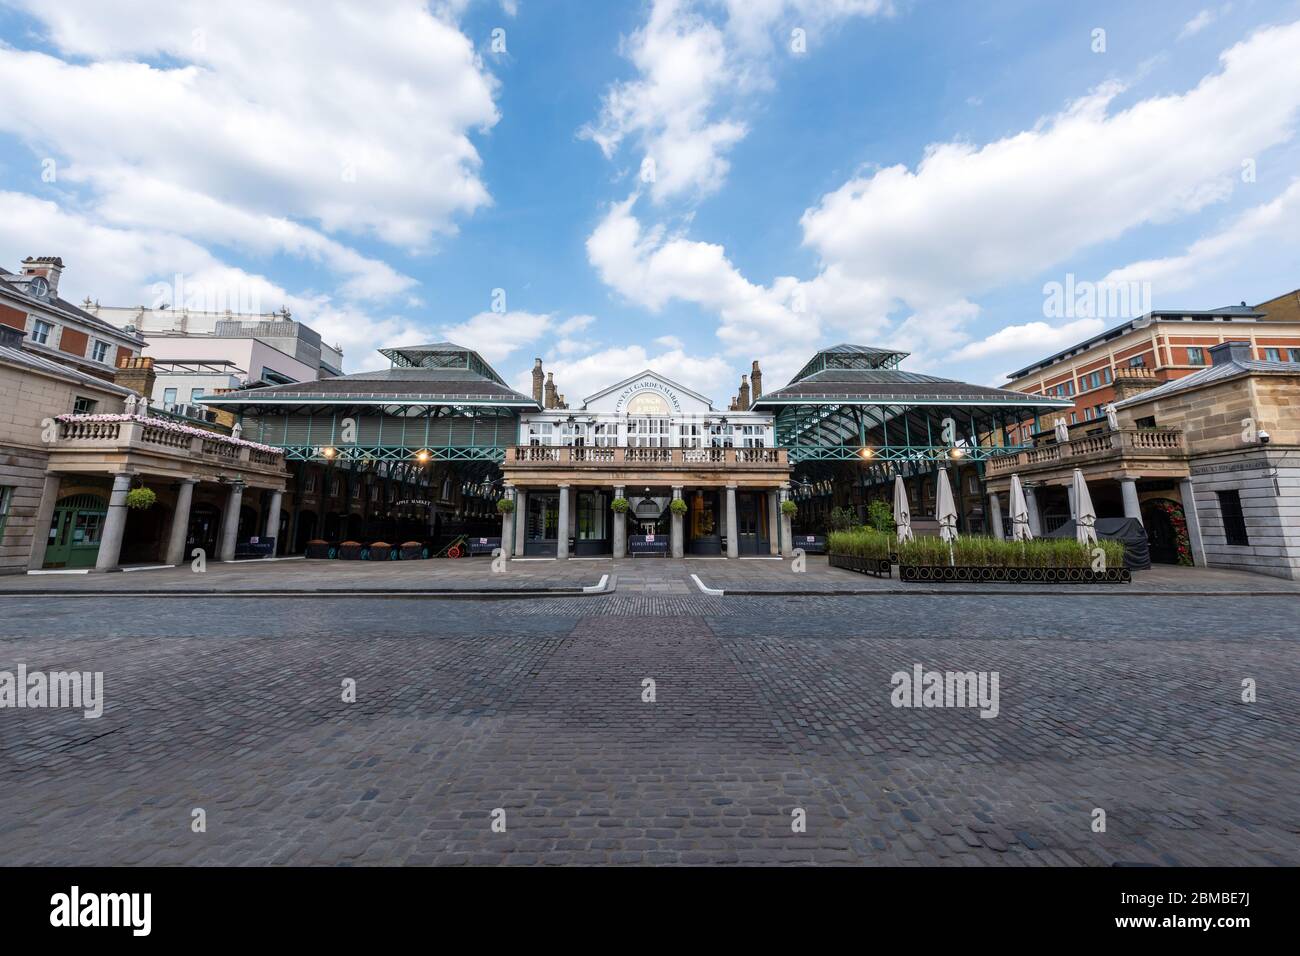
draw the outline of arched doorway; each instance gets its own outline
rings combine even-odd
[[[305,553],[307,542],[316,538],[318,518],[314,511],[304,510],[299,513],[296,539],[294,543],[294,553]]]
[[[1158,498],[1143,501],[1141,507],[1142,520],[1147,533],[1151,560],[1156,563],[1171,564],[1192,564],[1190,550],[1186,541],[1186,523],[1181,503],[1172,499]]]
[[[44,567],[56,568],[85,568],[95,566],[104,521],[107,514],[107,498],[87,493],[67,496],[57,501],[49,530]]]

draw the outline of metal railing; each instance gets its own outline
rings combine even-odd
[[[720,448],[565,446],[523,445],[510,447],[507,454],[507,463],[511,465],[566,465],[604,467],[629,464],[680,467],[737,467],[788,468],[788,454],[785,448]]]
[[[998,477],[1025,470],[1054,467],[1078,462],[1112,457],[1137,456],[1143,457],[1160,456],[1176,457],[1186,454],[1185,436],[1179,428],[1155,428],[1147,429],[1127,428],[1078,438],[1062,443],[1045,444],[1016,453],[992,457],[986,462],[986,477]]]

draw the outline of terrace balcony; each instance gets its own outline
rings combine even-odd
[[[57,418],[57,434],[48,445],[51,472],[76,473],[131,472],[173,478],[199,477],[204,480],[241,480],[253,486],[281,488],[287,475],[281,451],[166,419],[116,415],[70,415]]]
[[[1076,467],[1082,469],[1087,479],[1124,478],[1137,476],[1179,478],[1188,476],[1187,449],[1183,431],[1173,428],[1135,428],[1129,427],[1075,438],[1063,443],[1047,443],[1012,454],[989,457],[985,466],[985,476],[992,488],[1000,489],[1014,472],[1024,478],[1051,482],[1068,477]]]
[[[502,468],[508,481],[522,484],[559,481],[596,485],[616,483],[626,480],[650,483],[731,484],[771,487],[787,480],[790,472],[788,453],[785,448],[718,448],[578,446],[525,445],[509,447]]]

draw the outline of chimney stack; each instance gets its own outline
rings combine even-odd
[[[61,257],[44,256],[40,257],[33,257],[29,256],[21,262],[21,274],[25,276],[41,276],[48,282],[50,299],[57,296],[59,280],[64,267]]]
[[[747,376],[742,374],[741,382],[738,394],[738,410],[748,410],[750,406],[750,388]]]
[[[544,388],[544,400],[543,404],[546,409],[553,409],[556,407],[557,397],[556,387],[553,378],[553,373],[547,371]]]
[[[544,397],[544,377],[542,359],[537,357],[532,372],[532,396],[539,405],[543,403]]]
[[[762,374],[759,361],[755,359],[752,363],[752,371],[750,377],[752,385],[752,392],[753,400],[756,401],[762,396]]]

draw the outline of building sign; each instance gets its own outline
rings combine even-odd
[[[676,392],[670,387],[657,379],[647,376],[630,384],[619,392],[615,405],[615,412],[633,411],[633,403],[649,405],[648,399],[652,397],[659,398],[667,402],[667,407],[660,411],[652,411],[638,412],[642,414],[662,414],[683,412],[681,402]]]

